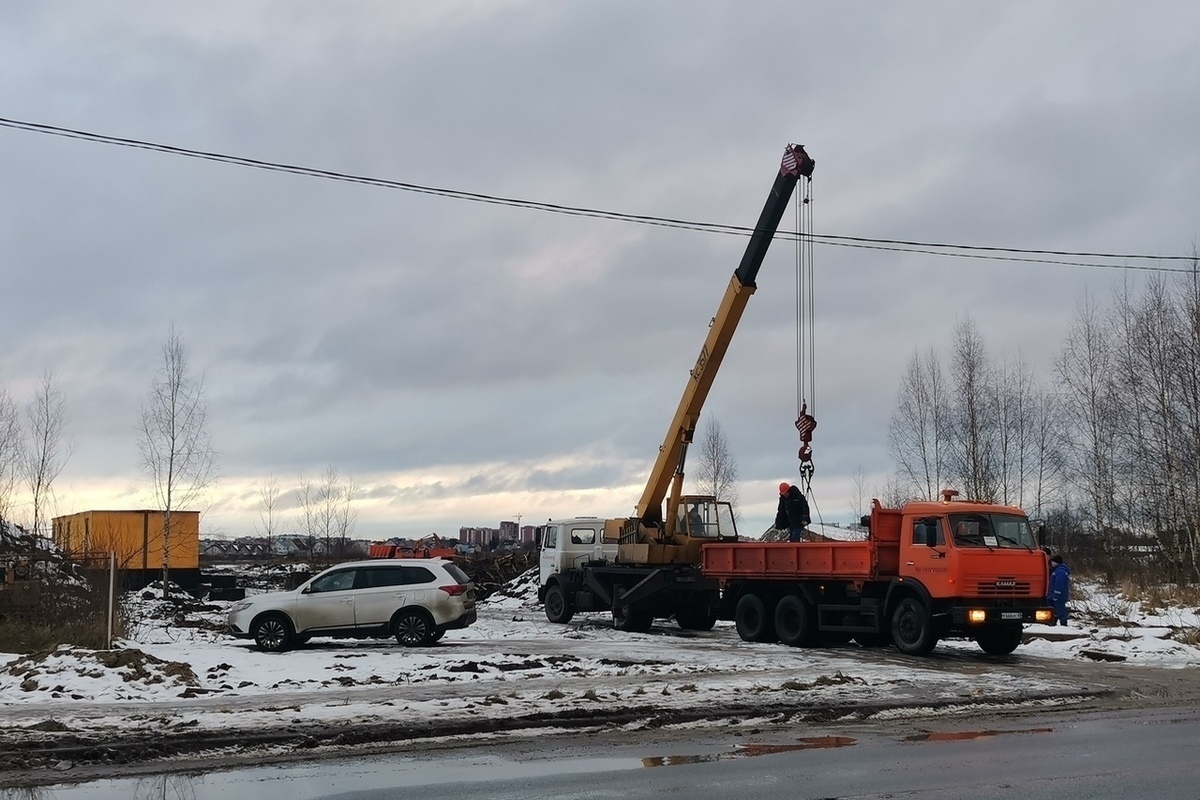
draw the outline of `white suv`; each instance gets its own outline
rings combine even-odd
[[[312,578],[293,591],[252,596],[231,606],[227,620],[230,633],[237,638],[253,638],[261,650],[281,651],[317,636],[366,638],[395,636],[405,646],[427,646],[439,640],[447,630],[464,628],[476,621],[474,586],[468,576],[454,563],[440,559],[382,559],[336,565]]]

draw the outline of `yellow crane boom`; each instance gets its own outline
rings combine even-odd
[[[687,450],[692,441],[702,408],[749,298],[756,289],[755,279],[798,180],[811,178],[815,164],[802,145],[788,144],[780,168],[741,261],[727,287],[700,352],[686,382],[683,393],[633,517],[610,523],[619,527],[621,546],[618,560],[633,563],[698,563],[700,539],[720,537],[714,498],[681,495]],[[681,504],[705,504],[705,509],[696,511],[707,524],[702,528],[676,524]],[[663,511],[664,498],[668,500],[665,518]]]

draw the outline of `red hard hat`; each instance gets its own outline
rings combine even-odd
[[[781,482],[779,486],[779,494],[786,494],[790,489],[792,485],[787,482]]]

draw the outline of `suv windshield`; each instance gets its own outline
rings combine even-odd
[[[1010,514],[950,514],[948,519],[955,547],[981,547],[1009,549],[1036,549],[1036,544],[1026,516]]]

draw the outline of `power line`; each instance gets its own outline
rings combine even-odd
[[[744,236],[755,232],[749,227],[693,221],[534,201],[417,184],[180,147],[158,143],[0,117],[0,126],[40,134],[137,149],[251,168],[503,206],[676,229]],[[1161,266],[1161,262],[1194,262],[1193,256],[1107,253],[1013,248],[819,234],[810,234],[812,241],[824,245],[973,259],[1047,264],[1091,268],[1145,270],[1163,272],[1190,272],[1192,268]],[[1155,266],[1084,262],[1042,258],[1044,256],[1155,262]],[[796,238],[795,233],[777,232],[780,238]]]
[[[1130,264],[1079,262],[1040,258],[996,255],[986,253],[956,252],[900,247],[831,241],[819,242],[828,246],[838,246],[854,248],[981,260],[1055,265],[1101,269],[1114,269],[1176,273],[1191,273],[1195,271],[1190,267],[1174,267]],[[1173,257],[1164,256],[1155,258],[1172,259],[1184,259],[1191,261],[1191,257]],[[818,234],[813,237],[817,239],[823,238]],[[1097,256],[1117,258],[1120,256]],[[1037,251],[1015,251],[1019,252],[1039,252]],[[791,234],[781,234],[786,237]]]

